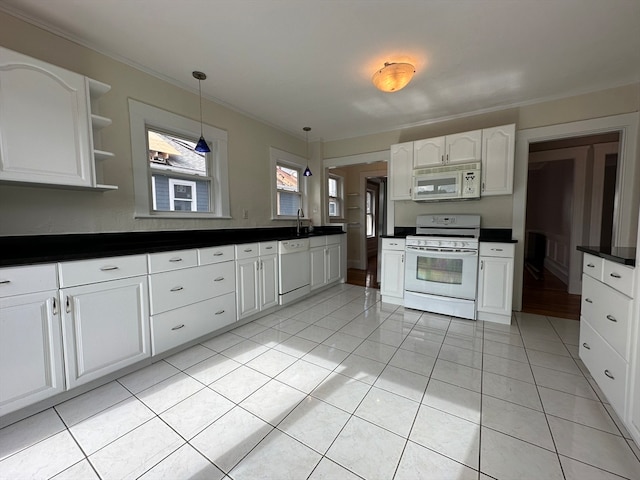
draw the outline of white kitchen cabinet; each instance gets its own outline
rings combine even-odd
[[[277,251],[277,242],[260,242],[240,245],[236,245],[236,284],[237,312],[238,320],[248,317],[268,308],[278,305],[278,268],[277,253],[260,255],[260,252]]]
[[[5,268],[0,271],[0,417],[9,413],[60,393],[65,390],[59,304],[55,264]]]
[[[511,124],[482,130],[482,183],[481,196],[501,195],[512,194],[513,190],[515,135],[515,124]]]
[[[482,146],[482,130],[475,130],[467,132],[432,138],[419,140],[414,142],[413,169],[437,166],[461,164],[480,161]]]
[[[413,168],[423,168],[443,165],[446,157],[446,145],[445,136],[424,139],[413,142]]]
[[[389,171],[390,189],[390,200],[411,200],[411,195],[413,168],[414,142],[407,142],[399,144],[391,145],[390,150],[390,159],[388,167]]]
[[[640,319],[637,315],[635,318],[635,324],[632,329],[633,335],[631,340],[632,344],[632,348],[630,360],[630,380],[631,384],[629,390],[628,413],[626,426],[637,444],[640,444]],[[638,306],[635,310],[638,311]]]
[[[61,263],[58,265],[61,284],[60,295],[61,299],[63,342],[67,388],[73,388],[143,360],[151,355],[149,327],[146,255],[135,255],[130,257],[119,257]],[[126,272],[127,278],[113,278],[120,276],[119,271]]]
[[[632,413],[633,408],[628,402],[627,392],[631,392],[628,379],[629,363],[633,358],[632,346],[630,342],[633,331],[633,301],[631,297],[635,272],[633,268],[585,253],[583,263],[583,271],[580,331],[580,346],[579,355],[594,379],[620,418],[627,419],[627,406]]]
[[[342,278],[342,267],[341,269],[342,257],[341,244],[343,235],[329,235],[329,236],[310,237],[310,290],[314,290],[338,281]]]
[[[515,245],[511,243],[481,243],[479,254],[479,268],[477,302],[477,319],[505,324],[511,324],[512,306],[514,261]]]
[[[149,254],[149,267],[152,272],[149,277],[152,352],[154,356],[220,329],[236,321],[235,288],[235,267],[233,246],[224,246],[197,250],[193,249]]]
[[[389,238],[382,238],[381,268],[381,284],[380,288],[383,302],[401,305],[403,304],[404,293],[405,239]]]
[[[0,109],[3,113],[0,117],[0,181],[62,186],[105,190],[118,188],[100,183],[96,177],[96,162],[111,158],[113,154],[98,149],[98,130],[110,124],[110,120],[92,111],[98,97],[109,90],[109,86],[78,74],[4,48],[0,47]]]

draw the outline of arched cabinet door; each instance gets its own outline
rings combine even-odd
[[[0,180],[85,187],[90,187],[94,183],[91,153],[91,129],[86,77],[0,47]]]

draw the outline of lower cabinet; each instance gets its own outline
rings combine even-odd
[[[63,368],[62,343],[58,297],[57,289],[55,290],[0,298],[0,416],[14,411],[62,392],[65,387]]]
[[[236,246],[236,277],[237,315],[238,319],[244,319],[261,311],[278,305],[278,259],[276,254],[259,255],[261,251],[278,251],[272,249],[276,242],[264,242]]]
[[[64,356],[65,354],[67,388],[73,388],[140,361],[151,356],[149,329],[147,275],[61,289]]]
[[[477,319],[485,321],[507,324],[511,324],[512,306],[514,261],[515,245],[504,243],[481,243],[480,247],[477,301]]]
[[[342,235],[312,237],[310,240],[310,285],[311,290],[319,288],[335,282],[341,279],[342,275],[342,248],[341,243],[342,239]]]
[[[383,238],[382,243],[381,266],[381,290],[382,300],[387,303],[398,304],[403,305],[404,291],[405,243],[404,239],[397,239]]]

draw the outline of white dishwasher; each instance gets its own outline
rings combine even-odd
[[[278,242],[279,280],[279,304],[282,305],[289,303],[310,293],[310,268],[309,245],[310,243],[308,238],[285,240]]]

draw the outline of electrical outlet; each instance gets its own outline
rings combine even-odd
[[[248,210],[244,208],[242,213],[243,219],[248,219]]]

